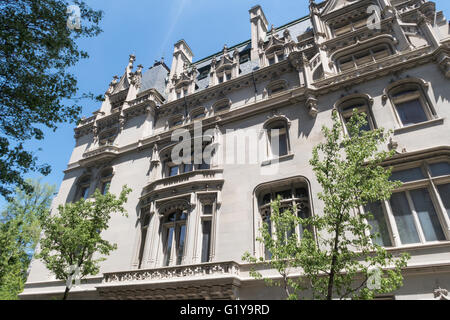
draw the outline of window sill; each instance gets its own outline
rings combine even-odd
[[[294,154],[292,153],[278,158],[277,158],[266,160],[262,162],[261,166],[266,166],[281,162],[287,161],[292,159],[294,158]]]
[[[399,253],[407,251],[423,250],[436,248],[443,247],[449,247],[450,245],[450,241],[445,240],[443,241],[437,241],[417,244],[403,245],[396,247],[391,247],[385,248],[388,252],[393,253]]]
[[[434,119],[416,124],[400,128],[394,130],[394,135],[396,135],[406,133],[411,131],[418,130],[429,127],[434,126],[440,125],[444,123],[444,118],[436,118],[438,119]]]

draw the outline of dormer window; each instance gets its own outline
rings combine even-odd
[[[225,111],[229,109],[231,105],[231,101],[228,99],[224,99],[220,100],[213,105],[213,110],[214,108],[215,113],[217,113]]]
[[[205,69],[198,72],[200,72],[200,73],[198,77],[198,80],[201,80],[207,78],[209,73],[209,69]]]
[[[191,120],[197,120],[205,117],[205,109],[204,107],[200,107],[200,108],[195,109],[192,111],[190,116]]]
[[[250,59],[250,55],[248,54],[243,54],[245,55],[241,55],[240,58],[240,64],[243,64],[249,61]]]
[[[390,48],[387,44],[382,44],[365,50],[354,53],[338,59],[338,67],[340,71],[345,71],[353,69],[367,64],[372,63],[389,56],[392,54],[392,50]]]
[[[170,128],[172,128],[180,126],[183,124],[183,120],[184,120],[182,115],[177,115],[179,116],[175,116],[170,119],[169,124]]]
[[[331,28],[335,37],[357,30],[362,28],[367,25],[367,23],[369,18],[370,17],[366,16],[365,17],[361,19],[361,18],[353,20],[354,21],[347,21],[336,24]]]

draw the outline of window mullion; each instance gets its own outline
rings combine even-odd
[[[396,247],[398,247],[402,245],[398,229],[392,209],[390,205],[389,200],[385,200],[384,202],[383,209],[385,209],[385,213],[388,221],[388,225],[392,228],[390,228],[392,240],[392,244]]]
[[[416,210],[410,193],[409,190],[405,191],[405,193],[410,207],[411,213],[412,211],[413,216],[417,231],[419,235],[419,240],[420,238],[421,243],[426,243],[426,239],[424,234],[422,228],[418,215]]]

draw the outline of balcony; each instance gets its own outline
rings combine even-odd
[[[104,274],[103,283],[96,288],[103,299],[152,299],[156,300],[195,299],[234,299],[238,296],[237,292],[240,286],[239,273],[240,275],[240,266],[234,262],[225,262],[221,263],[210,263],[198,265],[194,265],[171,267],[147,270],[141,270],[107,273]]]
[[[100,146],[93,149],[88,150],[83,154],[83,158],[80,162],[83,166],[89,163],[93,162],[97,162],[108,161],[116,157],[119,153],[119,149],[118,147],[111,144],[107,144],[107,145]]]
[[[208,170],[198,170],[174,176],[161,179],[153,182],[144,188],[143,195],[147,196],[156,192],[160,193],[170,189],[175,188],[190,187],[194,185],[209,184],[221,184],[224,182],[222,169],[212,169]]]

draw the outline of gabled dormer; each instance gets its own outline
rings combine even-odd
[[[239,52],[236,48],[231,55],[228,51],[228,47],[225,45],[223,49],[222,55],[220,58],[214,57],[211,62],[210,77],[210,86],[216,85],[230,80],[235,78],[239,76],[239,64],[240,66]]]
[[[272,27],[267,36],[268,40],[266,41],[261,40],[258,44],[260,63],[261,67],[269,66],[282,61],[288,57],[291,52],[295,50],[296,43],[292,39],[289,30],[285,29],[281,34]]]

